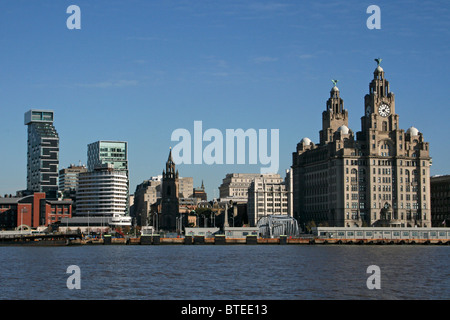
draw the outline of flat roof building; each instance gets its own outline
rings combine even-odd
[[[40,110],[32,109],[25,113],[24,122],[28,127],[27,150],[27,190],[35,192],[45,192],[48,196],[57,197],[58,185],[59,148],[59,136],[53,124],[54,114],[52,110]]]
[[[430,180],[431,187],[431,218],[433,227],[450,227],[450,175],[444,175],[440,176],[432,176]]]

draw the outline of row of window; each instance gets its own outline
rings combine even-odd
[[[416,202],[412,203],[406,203],[404,208],[404,206],[402,201],[400,204],[400,209],[419,209],[420,207],[419,203]],[[360,210],[365,208],[365,202],[352,202],[351,204],[351,208],[353,209],[357,209],[359,205]],[[381,201],[378,204],[378,209],[382,209],[384,206]],[[393,202],[393,208],[397,210],[397,203]],[[346,201],[346,208],[350,208],[350,203]],[[377,204],[375,201],[373,204],[373,208],[375,209],[377,208]],[[426,203],[423,203],[423,209],[426,209]],[[388,199],[382,199],[385,200],[390,200]]]

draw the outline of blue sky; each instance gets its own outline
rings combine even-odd
[[[450,153],[447,130],[449,117],[450,2],[446,1],[212,1],[52,1],[19,1],[5,0],[0,3],[0,98],[1,124],[0,194],[13,193],[26,187],[26,127],[23,123],[24,113],[33,107],[55,110],[55,126],[60,136],[60,169],[79,162],[86,163],[87,144],[99,140],[128,140],[131,193],[139,182],[162,173],[172,141],[170,136],[175,129],[184,128],[192,132],[195,119],[203,121],[203,129],[216,128],[225,133],[225,129],[280,129],[280,174],[290,167],[292,154],[301,138],[308,137],[318,143],[322,112],[332,86],[331,79],[339,79],[338,85],[350,118],[349,125],[355,132],[360,130],[360,118],[364,113],[363,102],[376,65],[373,59],[379,56],[396,98],[396,112],[400,117],[400,128],[417,127],[429,143],[433,159],[432,174],[448,174]],[[192,176],[196,187],[204,180],[209,197],[218,196],[217,189],[227,172],[259,172],[261,165],[182,165],[178,166],[181,176]],[[81,7],[81,30],[68,30],[66,9],[71,3]],[[374,3],[381,8],[381,30],[368,30],[366,8]]]

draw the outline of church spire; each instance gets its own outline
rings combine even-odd
[[[170,147],[170,150],[167,162],[166,163],[166,176],[172,178],[174,178],[176,173],[175,172],[175,164],[172,157],[172,151]]]

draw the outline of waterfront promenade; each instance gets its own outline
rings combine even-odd
[[[12,245],[43,246],[98,245],[316,245],[417,245],[450,245],[450,239],[386,239],[382,238],[368,239],[343,239],[316,237],[309,235],[297,238],[282,236],[278,238],[259,238],[256,236],[248,236],[244,238],[227,238],[223,235],[207,238],[203,236],[189,236],[173,238],[165,237],[160,237],[160,235],[117,238],[106,235],[102,238],[94,238],[84,237],[80,234],[27,234],[4,237],[0,237],[0,245]]]

